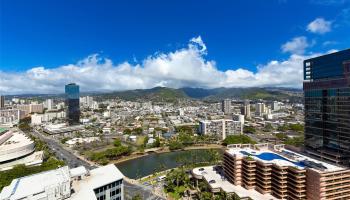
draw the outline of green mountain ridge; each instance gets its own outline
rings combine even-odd
[[[216,88],[212,89],[196,88],[181,88],[177,89],[162,87],[157,87],[149,89],[140,89],[114,92],[105,94],[102,96],[113,97],[118,97],[124,100],[132,100],[130,101],[139,100],[161,101],[172,102],[181,99],[200,99],[210,101],[216,101],[221,100],[226,98],[247,99],[255,100],[259,99],[270,100],[281,100],[286,99],[299,100],[302,96],[300,91],[294,89],[288,90],[289,89],[251,88]]]

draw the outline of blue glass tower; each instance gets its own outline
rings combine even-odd
[[[337,163],[337,164],[350,165],[350,77],[350,49],[310,59],[304,61],[304,87],[305,109],[305,147],[307,152],[324,160]]]
[[[71,84],[65,85],[65,95],[66,101],[65,99],[66,109],[66,117],[69,125],[74,125],[79,124],[80,120],[79,93],[79,85],[78,85],[74,83],[69,83]]]

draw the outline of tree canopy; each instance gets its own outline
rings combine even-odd
[[[230,135],[228,136],[227,136],[223,142],[224,145],[235,144],[255,144],[257,143],[248,136],[246,135]]]

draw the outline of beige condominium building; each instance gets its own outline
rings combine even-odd
[[[253,189],[263,194],[270,194],[278,199],[285,199],[298,200],[302,199],[313,200],[341,200],[350,199],[350,170],[347,168],[331,164],[285,149],[283,145],[255,144],[257,145],[243,144],[229,145],[227,150],[225,151],[223,160],[224,174],[228,181],[235,185],[239,185],[249,190]]]

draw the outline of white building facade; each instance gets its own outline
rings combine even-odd
[[[124,176],[113,164],[101,167],[89,171],[82,166],[80,167],[71,169],[67,166],[52,170],[16,179],[13,180],[9,186],[4,187],[0,195],[0,200],[65,200],[63,199],[72,200],[124,200],[124,186],[123,182]]]
[[[229,135],[238,135],[242,134],[242,125],[241,121],[237,121],[226,119],[221,119],[219,120],[208,120],[200,121],[199,124],[199,132],[203,135],[213,135],[217,136],[221,139],[223,140]]]

